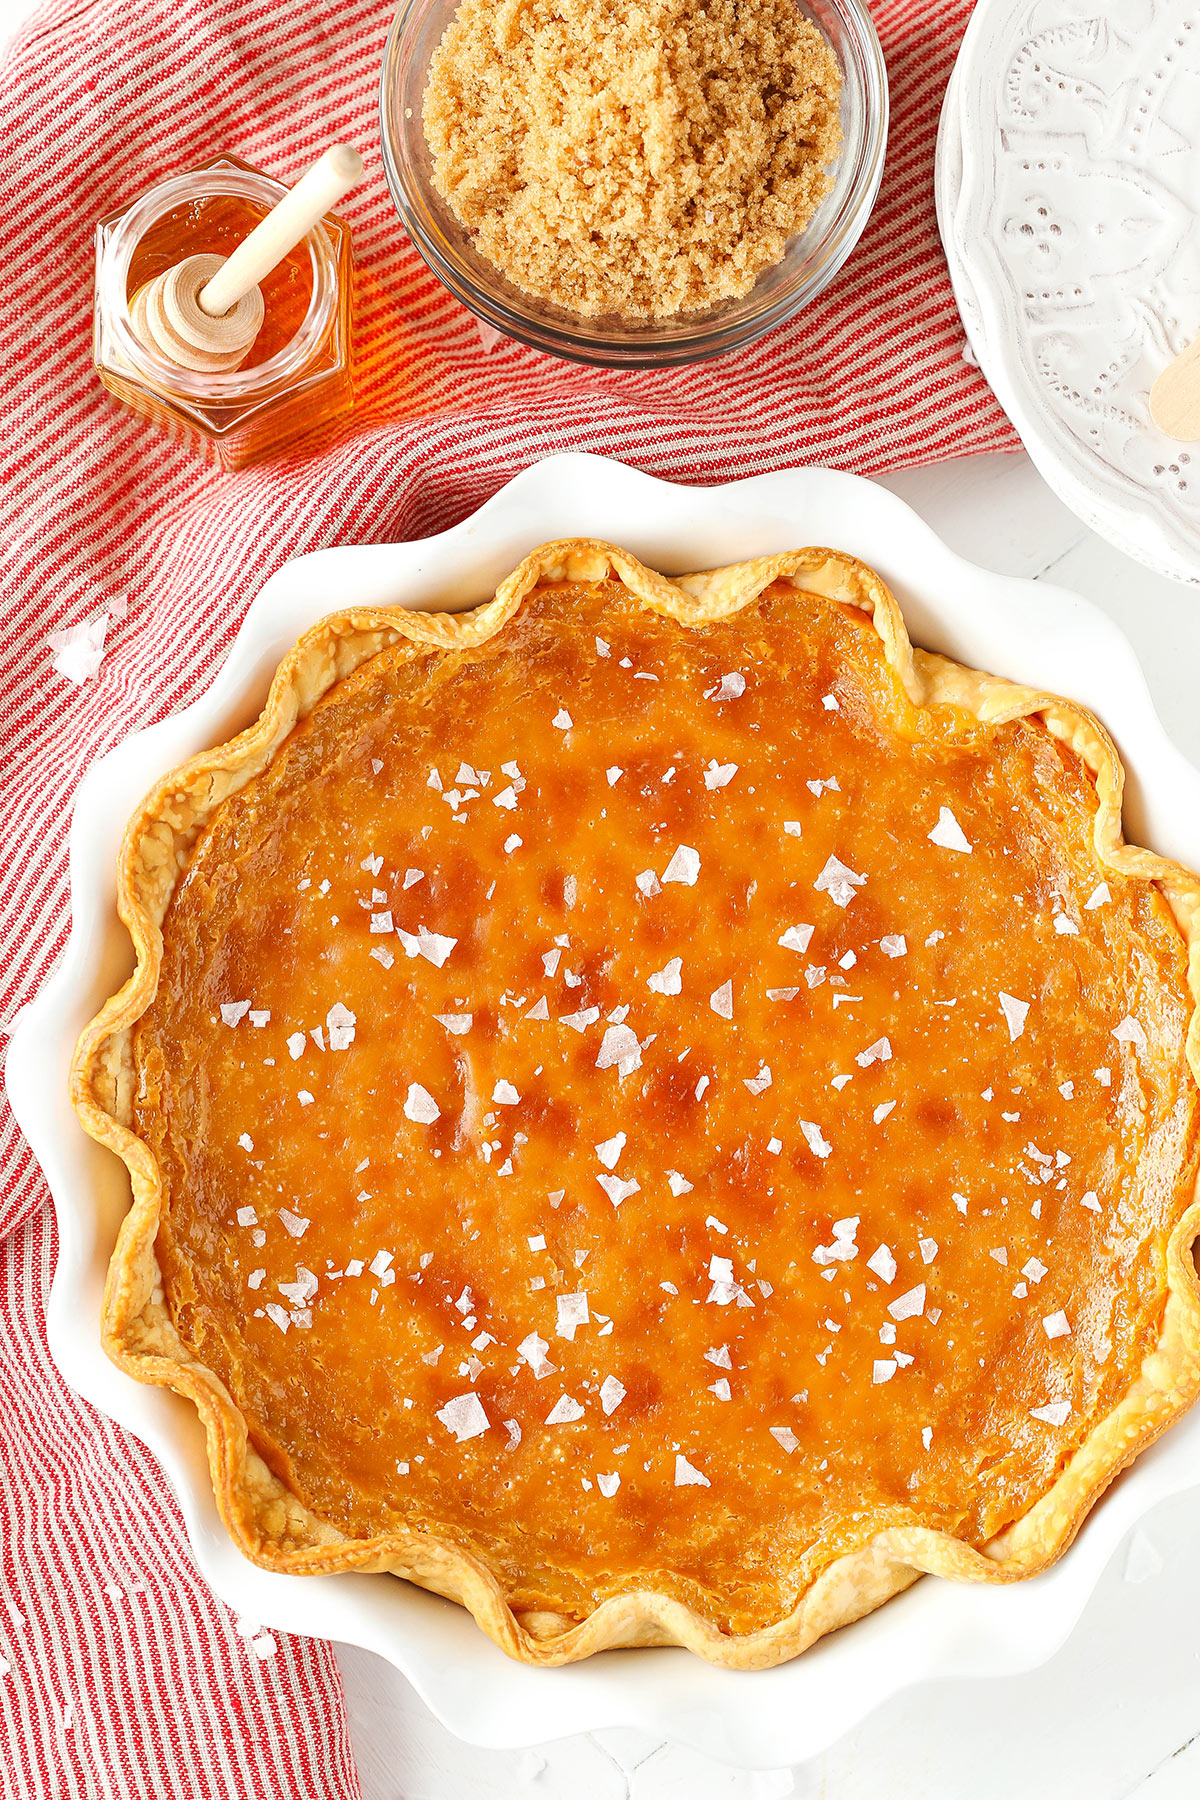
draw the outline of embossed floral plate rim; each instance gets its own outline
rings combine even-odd
[[[195,751],[220,741],[255,715],[280,656],[331,605],[474,604],[541,541],[575,535],[617,540],[650,565],[674,573],[823,541],[870,562],[896,592],[916,642],[985,669],[1067,694],[1096,711],[1115,734],[1129,773],[1129,835],[1185,863],[1200,864],[1200,775],[1166,739],[1129,644],[1100,611],[1062,589],[987,573],[952,553],[902,501],[869,481],[826,470],[789,471],[709,488],[678,487],[597,457],[562,456],[534,465],[459,526],[423,542],[319,551],[284,566],[261,589],[213,685],[185,711],[129,738],[91,768],[80,787],[71,835],[72,935],[61,963],[17,1023],[6,1069],[11,1101],[50,1183],[59,1227],[59,1257],[47,1315],[52,1353],[68,1382],[151,1447],[178,1497],[199,1570],[233,1609],[271,1627],[365,1646],[400,1669],[447,1728],[473,1743],[509,1748],[603,1727],[636,1727],[748,1769],[795,1763],[818,1753],[892,1696],[926,1680],[1010,1676],[1047,1660],[1067,1636],[1122,1537],[1156,1502],[1200,1483],[1200,1410],[1182,1421],[1140,1458],[1093,1511],[1071,1550],[1048,1573],[1006,1588],[925,1582],[786,1665],[751,1675],[714,1668],[678,1650],[612,1652],[559,1671],[510,1663],[458,1607],[386,1576],[299,1577],[266,1572],[240,1557],[216,1514],[201,1428],[192,1409],[172,1394],[135,1383],[109,1363],[99,1344],[100,1293],[117,1222],[128,1200],[123,1167],[85,1139],[69,1108],[65,1078],[76,1032],[128,967],[130,945],[113,912],[117,850],[127,819],[154,778]]]
[[[1176,444],[1157,431],[1146,416],[1143,436],[1162,462],[1169,464],[1181,450],[1195,471],[1192,508],[1170,508],[1133,479],[1112,470],[1045,400],[1032,368],[1031,352],[1022,326],[1017,277],[1003,253],[995,227],[999,160],[995,138],[986,128],[1011,59],[1017,20],[1037,9],[1031,0],[982,0],[968,24],[943,105],[935,167],[936,211],[953,287],[971,349],[1039,471],[1081,521],[1126,554],[1172,580],[1200,584],[1200,447]]]

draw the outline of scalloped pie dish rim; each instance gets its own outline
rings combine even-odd
[[[680,1601],[648,1590],[609,1598],[579,1624],[514,1613],[494,1572],[453,1542],[404,1533],[349,1542],[309,1511],[252,1450],[245,1421],[221,1381],[190,1354],[170,1324],[153,1249],[163,1189],[155,1157],[130,1128],[131,1030],[156,993],[164,914],[195,837],[223,800],[267,766],[292,729],[335,684],[401,638],[445,650],[479,645],[503,628],[539,581],[617,579],[644,605],[689,625],[731,617],[781,579],[859,608],[871,618],[889,664],[913,700],[926,708],[950,701],[982,720],[1001,722],[1037,715],[1091,770],[1099,801],[1094,847],[1108,868],[1159,887],[1187,943],[1193,1012],[1186,1051],[1192,1075],[1200,1084],[1200,882],[1178,864],[1122,841],[1123,764],[1107,732],[1084,707],[912,648],[900,607],[881,579],[855,558],[820,548],[760,558],[698,575],[667,578],[611,544],[580,538],[551,543],[528,555],[485,604],[459,614],[356,607],[330,616],[308,630],[280,665],[260,718],[228,743],[194,757],[157,784],[129,825],[119,871],[118,908],[136,949],[136,970],[81,1035],[72,1068],[71,1100],[87,1132],[126,1163],[134,1196],[114,1253],[106,1291],[102,1335],[108,1355],[135,1380],[168,1387],[193,1402],[205,1425],[210,1472],[220,1514],[242,1552],[266,1568],[290,1574],[388,1571],[461,1603],[508,1656],[542,1667],[576,1661],[602,1649],[675,1643],[722,1667],[758,1670],[789,1660],[817,1639],[873,1610],[926,1572],[956,1581],[1007,1583],[1035,1573],[1059,1557],[1108,1483],[1189,1405],[1200,1387],[1200,1292],[1190,1248],[1200,1229],[1200,1196],[1178,1218],[1167,1245],[1167,1299],[1162,1337],[1124,1398],[1092,1431],[1047,1493],[981,1551],[931,1528],[890,1528],[827,1567],[786,1619],[740,1636],[729,1636]]]

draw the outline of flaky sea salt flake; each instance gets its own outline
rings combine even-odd
[[[1113,1029],[1112,1037],[1119,1042],[1132,1044],[1137,1050],[1145,1051],[1148,1047],[1147,1035],[1140,1023],[1129,1014]]]
[[[572,1396],[564,1394],[559,1399],[544,1420],[547,1425],[576,1422],[584,1416],[584,1406]]]
[[[866,876],[855,872],[832,854],[827,860],[814,885],[815,892],[827,891],[830,898],[839,908],[846,908],[854,898],[856,888],[865,884]]]
[[[651,991],[666,995],[681,993],[681,976],[682,960],[678,956],[669,960],[662,969],[648,976],[647,985]]]
[[[832,1146],[825,1138],[819,1126],[813,1122],[801,1120],[800,1129],[811,1152],[822,1160],[828,1157],[832,1151]]]
[[[619,1077],[623,1078],[641,1065],[641,1047],[635,1033],[628,1025],[608,1026],[601,1043],[595,1066],[600,1069],[616,1066]]]
[[[430,1124],[440,1117],[441,1110],[433,1096],[420,1083],[412,1083],[409,1087],[403,1110],[406,1117],[415,1123]]]
[[[614,1208],[619,1207],[625,1199],[640,1191],[640,1185],[636,1179],[625,1180],[615,1175],[606,1174],[595,1177],[598,1183],[609,1198]]]
[[[47,643],[54,654],[51,665],[54,671],[77,686],[83,686],[99,672],[104,656],[109,617],[108,612],[101,612],[90,620],[49,633]]]
[[[939,846],[962,853],[971,853],[973,847],[966,837],[951,810],[947,807],[941,805],[937,822],[927,835],[928,840]]]
[[[356,1026],[356,1015],[340,1002],[336,1002],[327,1014],[326,1025],[329,1036],[329,1049],[334,1052],[346,1051],[354,1041]]]
[[[443,966],[457,943],[457,938],[428,931],[422,924],[417,933],[418,953],[435,966],[439,968]]]
[[[450,1399],[435,1415],[460,1444],[486,1432],[490,1427],[488,1416],[477,1394],[472,1391]]]
[[[576,1330],[582,1325],[588,1324],[590,1320],[587,1292],[578,1292],[571,1294],[560,1294],[556,1296],[556,1335],[573,1342]]]
[[[897,1270],[897,1264],[894,1256],[887,1244],[881,1244],[867,1261],[866,1266],[886,1284],[890,1285],[894,1280]]]
[[[529,1334],[517,1347],[517,1355],[525,1361],[535,1376],[540,1377],[553,1371],[548,1359],[548,1342],[535,1331]]]
[[[599,1396],[602,1409],[606,1416],[611,1415],[626,1397],[626,1388],[616,1376],[608,1375],[599,1388]]]
[[[854,1260],[859,1254],[855,1239],[860,1220],[858,1215],[834,1221],[832,1228],[832,1245],[819,1245],[812,1251],[812,1260],[819,1265],[827,1265]]]
[[[1024,1032],[1027,1015],[1031,1005],[1001,990],[999,996],[999,1004],[1009,1030],[1010,1042],[1019,1038]]]
[[[625,1132],[618,1132],[615,1136],[595,1145],[596,1153],[603,1165],[610,1170],[615,1169],[627,1140]]]
[[[662,884],[674,883],[691,886],[695,884],[700,870],[701,862],[698,852],[689,846],[681,845],[676,848],[662,876]]]
[[[926,1286],[922,1283],[906,1292],[888,1305],[889,1315],[897,1322],[913,1317],[921,1316],[924,1312],[926,1301]]]

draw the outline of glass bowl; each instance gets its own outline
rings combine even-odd
[[[876,198],[884,164],[888,117],[887,75],[881,49],[864,0],[796,0],[800,11],[823,30],[838,60],[843,80],[841,107],[842,145],[829,192],[806,229],[790,242],[781,262],[764,272],[748,294],[701,311],[659,320],[629,320],[610,315],[586,319],[519,290],[474,248],[470,235],[433,187],[431,154],[423,128],[423,98],[431,60],[456,11],[458,0],[406,0],[395,15],[383,57],[380,94],[381,138],[386,177],[394,203],[415,248],[450,291],[481,320],[500,333],[571,361],[606,367],[664,367],[693,363],[742,348],[806,307],[832,280],[858,242]]]

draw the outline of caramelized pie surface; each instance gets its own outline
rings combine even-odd
[[[778,582],[736,616],[692,628],[654,612],[614,581],[538,587],[495,639],[462,652],[401,642],[331,689],[259,776],[224,802],[201,833],[165,916],[159,990],[135,1029],[135,1128],[163,1175],[157,1254],[171,1318],[187,1348],[226,1385],[267,1465],[317,1518],[354,1541],[410,1529],[461,1548],[495,1574],[512,1609],[584,1620],[605,1597],[652,1589],[735,1635],[781,1621],[824,1569],[889,1526],[926,1525],[980,1549],[1036,1502],[1129,1388],[1163,1331],[1168,1236],[1196,1195],[1197,1095],[1184,1050],[1192,1009],[1184,937],[1157,887],[1102,866],[1092,842],[1098,802],[1090,771],[1036,716],[991,725],[956,707],[913,705],[866,614]]]

